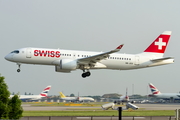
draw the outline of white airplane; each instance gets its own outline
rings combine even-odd
[[[180,93],[162,93],[151,83],[149,83],[150,91],[151,89],[152,94],[149,95],[149,97],[154,97],[165,100],[180,100]]]
[[[19,99],[22,100],[38,100],[44,97],[47,97],[48,93],[51,88],[51,86],[47,86],[39,95],[19,95]],[[11,98],[15,95],[10,95],[10,99]]]
[[[129,97],[127,94],[127,87],[126,89],[126,95],[120,96],[120,98],[119,99],[115,99],[114,102],[115,103],[119,104],[122,103],[122,104],[125,103],[130,102]]]
[[[78,97],[80,96],[76,97],[66,97],[61,91],[60,94],[60,98],[63,100],[65,100],[73,102],[77,102],[90,101],[94,101],[94,99],[90,97]]]
[[[123,46],[123,44],[119,46],[115,49],[108,52],[94,52],[82,51],[70,50],[56,49],[36,48],[30,47],[18,49],[13,51],[7,55],[5,57],[6,60],[17,63],[19,67],[16,72],[20,72],[20,66],[22,63],[27,64],[31,64],[50,65],[55,66],[55,71],[58,72],[62,72],[69,73],[74,70],[79,69],[83,70],[82,77],[84,78],[90,76],[90,69],[105,69],[120,70],[124,70],[137,69],[150,67],[174,63],[174,58],[172,57],[163,57],[165,51],[171,34],[171,31],[165,31],[156,38],[148,48],[144,50],[144,52],[137,54],[115,54],[115,52],[118,52]]]
[[[110,109],[114,110],[118,110],[120,108],[115,107],[115,103],[107,103],[105,104],[104,104],[101,106],[102,110],[106,110]],[[139,107],[129,102],[127,102],[126,105],[125,109],[123,106],[122,110],[128,110],[130,108],[134,110],[140,109],[139,108]]]

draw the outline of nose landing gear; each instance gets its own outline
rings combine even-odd
[[[17,62],[18,67],[17,72],[18,72],[22,71],[20,69],[21,64],[18,64]]]
[[[17,72],[20,72],[20,69],[17,69]]]

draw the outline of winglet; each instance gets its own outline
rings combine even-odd
[[[122,48],[124,44],[120,44],[122,45],[119,45],[116,49],[120,50]]]
[[[109,54],[120,51],[121,47],[122,48],[124,44],[119,45],[116,49],[110,51]]]

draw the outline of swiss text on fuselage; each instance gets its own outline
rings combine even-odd
[[[34,56],[38,56],[47,57],[55,57],[59,58],[60,56],[60,51],[54,51],[40,50],[34,50]]]

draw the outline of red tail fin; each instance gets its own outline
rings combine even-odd
[[[148,52],[159,53],[164,53],[168,44],[169,39],[171,34],[171,31],[164,31],[163,33],[158,36],[160,37],[157,37],[154,41],[144,52]]]

